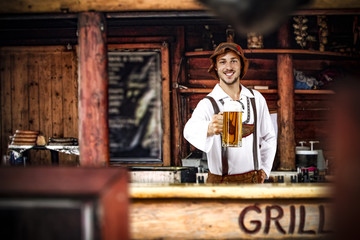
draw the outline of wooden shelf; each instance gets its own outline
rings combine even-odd
[[[329,95],[334,94],[336,93],[332,90],[303,90],[297,89],[299,90],[295,90],[295,94],[322,94]]]
[[[184,94],[189,93],[187,94],[196,93],[210,93],[212,90],[212,88],[190,88],[186,89],[179,89],[180,94],[181,93],[186,93]]]
[[[213,88],[190,88],[186,89],[179,89],[180,93],[209,93],[211,92]],[[275,94],[277,93],[277,89],[263,89],[259,90],[256,91],[259,91],[260,93],[269,94]]]
[[[322,52],[313,50],[293,49],[244,49],[244,53],[247,54],[297,54],[323,56],[347,57],[355,58],[359,58],[359,56],[353,56],[346,54],[343,53],[326,51]],[[212,51],[197,51],[193,52],[186,52],[185,55],[187,57],[194,57],[209,56],[214,52]]]
[[[200,93],[207,94],[211,92],[212,90],[212,88],[190,88],[186,89],[179,89],[179,92],[183,94],[187,94]],[[321,94],[328,95],[335,94],[335,92],[331,90],[294,90],[295,94]],[[258,91],[263,94],[277,94],[278,90],[276,89],[260,89],[256,91]]]

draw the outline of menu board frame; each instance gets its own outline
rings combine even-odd
[[[161,149],[161,154],[160,158],[135,157],[131,158],[110,158],[111,163],[112,162],[129,164],[144,165],[170,166],[170,148],[171,144],[170,131],[170,84],[169,61],[169,49],[167,41],[162,43],[140,43],[112,44],[108,45],[108,52],[112,52],[112,53],[117,51],[122,52],[133,52],[138,54],[139,52],[150,53],[148,52],[160,53],[161,78],[161,118],[162,136],[161,142],[162,146]],[[109,113],[109,121],[111,121],[111,117]],[[110,136],[110,145],[112,140]],[[111,64],[110,60],[108,64]]]

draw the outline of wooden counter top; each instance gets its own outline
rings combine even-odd
[[[254,185],[250,184],[234,185],[216,185],[194,184],[180,184],[176,185],[152,184],[140,184],[134,183],[130,185],[130,197],[133,199],[144,199],[167,198],[175,198],[186,199],[190,198],[209,199],[274,199],[272,198],[281,199],[312,199],[331,198],[331,184],[316,184],[312,183],[306,184],[260,184]]]

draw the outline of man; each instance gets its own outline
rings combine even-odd
[[[276,150],[276,146],[277,140],[266,102],[264,98],[259,92],[248,89],[239,83],[246,73],[249,65],[240,46],[234,43],[221,43],[215,50],[210,59],[213,63],[207,71],[219,80],[219,82],[208,96],[200,101],[194,111],[192,116],[186,124],[184,130],[184,137],[194,146],[207,154],[209,170],[207,183],[243,183],[254,182],[261,183],[269,176],[272,166]],[[235,147],[222,148],[221,143],[221,134],[223,130],[223,118],[222,111],[224,102],[230,99],[240,101],[244,108],[243,117],[243,132],[242,147],[234,148]]]

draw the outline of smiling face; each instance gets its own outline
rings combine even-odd
[[[241,64],[239,55],[238,55],[232,51],[227,51],[227,52],[218,56],[217,55],[215,69],[217,72],[218,76],[220,80],[220,87],[222,84],[231,85],[232,85],[236,83],[239,83],[241,70]]]

